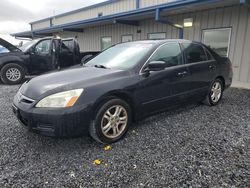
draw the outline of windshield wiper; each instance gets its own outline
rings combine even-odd
[[[94,67],[99,68],[107,69],[107,67],[103,65],[94,65]]]

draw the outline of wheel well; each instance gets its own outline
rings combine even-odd
[[[125,101],[130,107],[132,112],[132,120],[134,120],[134,103],[132,97],[131,98],[128,94],[121,92],[113,92],[109,93],[99,98],[95,104],[94,104],[92,112],[92,117],[94,118],[95,115],[100,107],[109,100],[110,100],[114,98],[118,98]]]
[[[219,76],[215,79],[220,79],[222,81],[223,87],[224,89],[225,87],[225,80],[222,76]]]
[[[16,64],[22,67],[26,76],[27,72],[27,70],[26,66],[24,66],[22,62],[10,61],[7,62],[3,63],[0,67],[0,72],[3,68],[3,67],[9,64]]]

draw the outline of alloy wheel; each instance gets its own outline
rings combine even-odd
[[[101,125],[102,133],[103,133],[105,137],[113,139],[119,137],[124,131],[125,130],[128,123],[128,114],[126,110],[123,106],[119,105],[115,105],[111,107],[104,113],[104,114],[102,118]]]
[[[19,80],[21,77],[21,73],[19,69],[15,68],[10,68],[6,71],[6,75],[7,79],[14,82]]]
[[[211,100],[215,103],[217,103],[220,99],[222,95],[222,86],[220,82],[214,82],[214,83],[211,90]]]

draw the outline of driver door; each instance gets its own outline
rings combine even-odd
[[[51,54],[52,48],[52,40],[50,39],[46,39],[38,42],[34,47],[31,53],[30,54],[31,66],[32,73],[36,74],[43,73],[52,69],[52,58]]]
[[[140,101],[142,111],[147,114],[148,113],[152,113],[176,104],[179,101],[178,98],[179,97],[177,93],[183,92],[186,88],[186,78],[183,74],[185,73],[188,74],[188,70],[186,66],[183,61],[183,55],[179,43],[168,43],[157,49],[157,50],[153,55],[149,62],[156,61],[164,61],[166,65],[164,70],[158,71],[152,71],[146,76],[142,72],[141,79],[141,86],[137,93],[141,97],[137,97]]]

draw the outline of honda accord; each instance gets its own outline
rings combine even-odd
[[[207,105],[214,106],[220,102],[224,90],[230,86],[232,81],[232,65],[228,58],[220,56],[208,47],[200,43],[186,40],[159,40],[153,41],[149,40],[118,44],[106,50],[79,68],[75,68],[59,72],[51,73],[34,78],[28,81],[23,84],[14,98],[13,106],[13,110],[19,121],[30,130],[47,136],[60,137],[71,137],[85,134],[89,134],[97,141],[103,143],[112,143],[117,141],[125,135],[131,123],[147,116],[187,102],[202,102]]]

